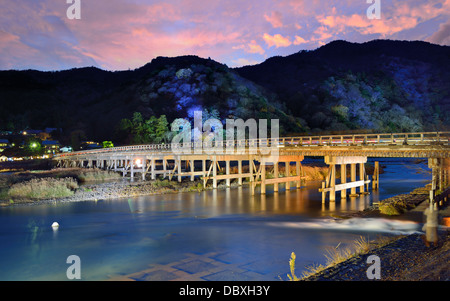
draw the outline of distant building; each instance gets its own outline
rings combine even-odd
[[[42,141],[42,146],[44,147],[46,155],[47,154],[53,154],[58,153],[61,145],[60,145],[59,141],[53,140],[45,140],[47,141]]]
[[[0,152],[1,152],[7,148],[10,147],[10,143],[8,139],[0,139]]]
[[[101,148],[103,147],[101,143],[90,141],[83,141],[80,146],[80,149],[86,150],[93,149]]]
[[[45,128],[45,132],[49,134],[51,134],[53,132],[57,131],[61,131],[61,129],[55,128]]]
[[[0,139],[0,148],[8,147],[10,142],[9,141],[8,139]]]
[[[23,130],[21,133],[24,135],[30,135],[35,136],[43,132],[42,130],[37,130],[29,129],[25,129],[27,130]]]
[[[65,146],[60,148],[60,152],[64,153],[68,152],[72,152],[73,150],[71,146]]]

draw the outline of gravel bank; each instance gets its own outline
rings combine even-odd
[[[381,270],[381,281],[420,281],[424,280],[433,281],[450,281],[450,235],[449,228],[445,227],[440,227],[438,233],[438,242],[437,246],[427,244],[423,234],[413,234],[399,238],[392,242],[384,246],[375,248],[367,253],[360,255],[356,255],[343,262],[339,263],[311,276],[301,279],[304,281],[365,281],[369,280],[366,273],[372,262],[367,263],[367,258],[371,255],[376,255],[380,258]],[[384,205],[401,203],[405,213],[412,209],[416,208],[420,205],[424,208],[428,207],[423,202],[428,200],[429,188],[427,186],[416,189],[409,194],[402,194],[384,200],[365,210],[339,217],[343,218],[384,216],[380,212],[379,208]]]
[[[448,231],[440,231],[438,245],[436,246],[427,246],[425,243],[421,234],[413,234],[399,239],[385,246],[372,250],[367,254],[355,256],[346,261],[329,268],[319,273],[303,279],[305,281],[365,281],[369,280],[366,274],[367,270],[372,263],[367,263],[367,258],[371,255],[377,255],[380,259],[381,281],[420,281],[424,280],[433,281],[450,281],[450,271],[449,267],[450,257],[450,236]]]
[[[88,184],[84,184],[79,187],[72,196],[68,197],[43,200],[28,201],[26,200],[16,200],[13,204],[6,200],[0,202],[0,206],[19,206],[24,205],[28,206],[41,204],[52,203],[77,202],[82,201],[90,201],[121,198],[126,198],[147,195],[162,194],[182,192],[192,192],[212,189],[208,187],[204,189],[202,185],[202,181],[198,180],[193,182],[189,181],[184,181],[180,183],[173,181],[162,181],[158,180],[152,181],[142,181],[130,182],[129,180],[120,178],[120,179],[108,182]],[[219,188],[224,187],[224,185],[219,185]]]

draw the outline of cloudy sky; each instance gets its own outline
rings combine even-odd
[[[258,63],[276,55],[288,55],[304,49],[315,49],[333,40],[341,39],[353,42],[363,42],[376,39],[421,40],[443,45],[450,45],[450,0],[296,0],[96,0],[0,0],[0,70],[15,69],[60,70],[78,67],[95,66],[105,70],[124,70],[139,68],[157,56],[174,56],[192,54],[213,59],[232,67]],[[367,10],[375,1],[380,1],[380,19],[368,19]],[[72,1],[80,1],[80,19],[68,19],[67,10],[73,13]]]

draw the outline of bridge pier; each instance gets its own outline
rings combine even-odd
[[[369,192],[365,192],[364,186],[369,184],[371,182],[366,177],[364,165],[367,161],[367,157],[359,156],[325,156],[325,162],[329,167],[329,172],[325,182],[322,182],[322,188],[318,190],[322,192],[322,202],[325,202],[327,191],[329,194],[329,201],[334,202],[336,198],[335,193],[337,191],[341,191],[341,199],[346,198],[346,190],[350,188],[350,197],[359,196],[355,193],[358,186],[360,194],[366,194]],[[336,184],[336,165],[341,165],[341,184]],[[346,165],[350,163],[351,181],[347,183]],[[359,164],[359,181],[356,180],[356,165]]]
[[[347,165],[345,164],[341,164],[341,184],[343,184],[347,183]],[[347,195],[347,190],[345,189],[341,191],[341,199],[346,199]]]
[[[379,163],[380,162],[376,161],[374,163],[374,171],[372,179],[372,189],[375,190],[379,189]]]
[[[437,194],[439,194],[446,190],[449,185],[448,180],[448,176],[450,164],[450,159],[440,158],[428,158],[428,167],[432,169],[432,177],[430,193],[430,202],[432,202]]]

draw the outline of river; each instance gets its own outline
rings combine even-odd
[[[368,195],[335,202],[322,204],[318,189],[320,182],[309,182],[299,190],[285,191],[281,184],[279,194],[274,194],[270,185],[265,196],[258,193],[252,198],[247,187],[199,192],[146,196],[129,199],[118,199],[24,206],[0,207],[0,280],[68,280],[66,273],[71,264],[66,262],[69,255],[76,255],[80,258],[81,280],[105,280],[134,273],[136,280],[158,280],[175,279],[183,274],[187,280],[285,280],[289,269],[290,252],[296,252],[296,273],[300,276],[304,266],[326,263],[324,254],[327,247],[348,246],[361,236],[371,239],[381,235],[395,235],[421,230],[420,221],[410,221],[403,219],[354,219],[338,221],[330,217],[333,213],[363,210],[379,200],[423,186],[431,179],[426,161],[414,164],[412,160],[380,159],[385,172],[380,175],[380,189]],[[50,227],[55,220],[60,226],[56,229]],[[148,270],[139,276],[138,272]]]

